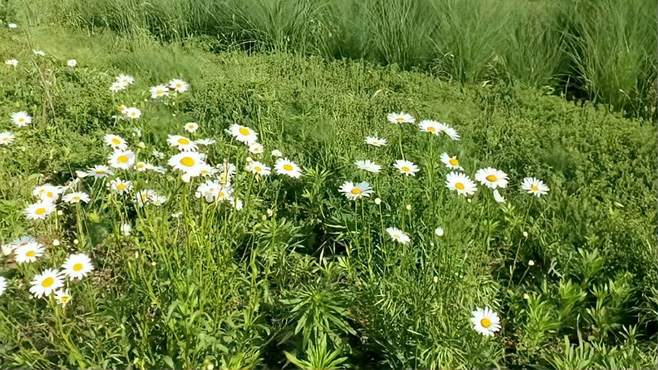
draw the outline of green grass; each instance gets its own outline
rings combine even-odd
[[[589,100],[622,112],[628,116],[656,120],[656,3],[651,0],[614,1],[566,0],[273,0],[262,1],[224,0],[177,1],[173,0],[138,1],[134,0],[65,0],[57,2],[41,1],[34,3],[31,17],[34,22],[58,22],[93,30],[105,28],[128,35],[149,34],[163,41],[181,41],[199,35],[212,40],[214,49],[224,50],[238,46],[247,50],[285,51],[331,58],[365,59],[383,64],[396,64],[405,70],[420,69],[463,83],[479,83],[494,80],[540,88],[548,87],[557,95]],[[8,19],[24,18],[22,2],[10,2],[4,7]]]
[[[0,32],[0,55],[19,59],[18,69],[6,68],[0,76],[2,129],[16,132],[16,142],[0,148],[0,233],[3,244],[23,235],[33,235],[48,248],[35,263],[16,265],[12,256],[0,256],[0,272],[10,283],[0,300],[0,364],[2,368],[205,368],[307,368],[468,368],[532,366],[562,368],[651,368],[658,362],[656,339],[658,324],[658,276],[656,240],[655,127],[585,104],[582,108],[555,96],[502,83],[456,85],[419,73],[360,62],[332,61],[284,53],[247,55],[243,52],[206,53],[192,39],[184,45],[161,46],[142,33],[121,39],[108,32],[86,35],[51,26]],[[121,170],[120,177],[134,181],[135,190],[151,188],[169,197],[164,205],[138,208],[131,199],[112,194],[101,180],[86,179],[76,186],[93,198],[80,208],[58,203],[63,215],[36,222],[26,220],[22,210],[33,201],[32,188],[46,182],[63,185],[75,177],[75,171],[106,162],[111,150],[101,142],[107,132],[124,136],[140,159],[166,166],[166,160],[151,155],[154,149],[173,155],[166,142],[167,134],[184,134],[182,124],[197,120],[201,128],[193,138],[214,138],[218,143],[201,149],[215,165],[230,161],[239,167],[232,185],[245,206],[239,211],[224,203],[209,204],[193,196],[200,179],[186,185],[172,169],[163,175]],[[74,299],[64,309],[51,299],[33,299],[27,289],[33,276],[48,267],[57,268],[74,251],[88,253],[96,270],[80,282],[67,282]],[[469,200],[445,188],[446,169],[438,158],[443,151],[456,155],[471,178],[477,169],[493,165],[511,176],[505,205],[498,204],[484,187]],[[303,167],[304,176],[296,181],[279,175],[257,181],[242,169],[249,155],[271,165],[275,148]],[[388,124],[385,114],[399,110],[449,123],[460,131],[460,142],[419,132],[416,126]],[[487,305],[500,314],[503,329],[493,337],[482,337],[471,328],[470,311]],[[223,132],[234,121],[255,129],[266,152],[257,157]],[[178,77],[191,83],[191,91],[163,102],[149,100],[148,87]],[[337,190],[344,181],[369,181],[382,201],[348,201]],[[524,176],[540,177],[552,188],[544,198],[534,198],[518,189]],[[389,166],[402,156],[418,164],[422,170],[414,177],[402,177]],[[126,91],[113,95],[107,89],[118,73],[132,73],[138,81]],[[111,120],[119,104],[139,107],[144,115],[136,122]],[[8,115],[24,109],[35,118],[29,128],[12,127]],[[353,161],[368,158],[384,166],[377,176],[356,170]],[[392,243],[383,229],[398,226],[412,237],[409,245]],[[363,144],[365,135],[387,137],[390,145],[377,149]],[[120,224],[132,223],[132,236],[121,235]],[[79,65],[74,71],[63,64],[67,58],[77,58]],[[33,57],[32,48],[45,49],[47,57]],[[268,37],[275,43],[280,34],[274,27]],[[382,57],[397,55],[382,44]],[[441,238],[433,233],[438,225],[446,230]],[[389,29],[391,38],[404,37]]]

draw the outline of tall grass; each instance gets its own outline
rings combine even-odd
[[[537,87],[548,86],[559,92],[605,104],[634,116],[655,117],[656,41],[656,3],[651,0],[616,1],[510,0],[254,0],[148,0],[65,0],[58,2],[38,0],[40,16],[88,29],[109,28],[120,33],[137,34],[146,31],[163,41],[182,40],[194,36],[210,36],[220,48],[238,45],[249,50],[283,50],[332,58],[365,59],[384,64],[397,64],[404,69],[421,68],[462,83],[492,80],[512,82]]]

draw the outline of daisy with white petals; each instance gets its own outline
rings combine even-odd
[[[64,307],[71,301],[72,297],[69,291],[65,289],[60,289],[55,292],[55,299],[57,303]]]
[[[27,113],[22,111],[20,112],[16,112],[11,114],[11,119],[14,125],[18,127],[25,127],[32,123],[32,117]]]
[[[499,331],[501,327],[500,324],[500,320],[498,315],[487,307],[482,308],[478,308],[472,312],[471,320],[474,330],[481,334],[485,336],[493,336],[495,332]]]
[[[547,185],[545,185],[543,181],[533,177],[525,177],[522,183],[521,189],[534,196],[539,197],[548,193],[550,189]]]
[[[462,169],[462,168],[459,161],[456,156],[451,156],[444,152],[440,155],[440,159],[441,161],[447,168],[456,170],[458,169]]]
[[[106,134],[103,139],[106,145],[110,146],[112,149],[117,150],[123,150],[127,149],[127,144],[125,140],[121,137],[117,135],[113,134]]]
[[[491,167],[489,167],[478,170],[475,175],[475,179],[483,185],[491,189],[506,188],[508,181],[508,177],[506,173]]]
[[[456,191],[459,195],[468,196],[473,195],[477,190],[476,184],[466,175],[460,172],[452,172],[446,175],[446,185],[448,189]]]
[[[396,160],[396,161],[393,165],[394,168],[398,169],[398,171],[402,174],[406,176],[415,176],[415,175],[419,170],[418,166],[416,165],[412,162],[405,160]]]
[[[129,181],[116,178],[110,182],[110,189],[115,192],[121,194],[125,194],[129,192],[132,188],[132,183]]]
[[[36,241],[32,240],[24,244],[19,245],[14,251],[15,256],[15,260],[17,264],[30,263],[34,262],[43,255],[45,251],[44,246]]]
[[[372,146],[379,147],[387,145],[387,140],[383,138],[380,138],[372,136],[368,136],[367,138],[366,136],[365,142],[366,144]]]
[[[29,205],[24,211],[25,216],[29,220],[42,220],[52,213],[56,210],[55,206],[52,202],[48,201],[41,201]]]
[[[424,120],[420,121],[419,126],[420,131],[430,133],[437,136],[443,131],[443,127],[442,124],[436,121],[430,120]]]
[[[161,98],[169,95],[169,88],[165,85],[160,85],[154,86],[150,88],[151,98],[154,99]]]
[[[346,182],[340,187],[339,191],[344,194],[347,199],[352,200],[356,200],[361,199],[365,197],[369,197],[372,195],[373,191],[370,185],[366,182],[356,183],[350,182]]]
[[[205,157],[203,154],[196,152],[182,152],[173,156],[169,159],[168,164],[175,169],[183,172],[189,176],[194,177],[200,175],[203,168]]]
[[[71,204],[88,203],[90,199],[89,195],[87,193],[83,192],[73,192],[63,196],[62,199],[65,202]]]
[[[199,128],[199,127],[198,123],[194,122],[189,122],[184,125],[184,130],[190,133],[192,133],[196,132]]]
[[[177,93],[182,93],[186,92],[189,88],[189,84],[186,82],[180,79],[174,79],[170,81],[169,80],[168,86],[170,89]]]
[[[59,199],[59,195],[64,191],[63,187],[59,186],[52,185],[47,183],[36,187],[32,190],[32,195],[40,200],[54,203]]]
[[[94,268],[94,267],[89,257],[86,254],[80,253],[78,254],[73,254],[69,256],[62,266],[63,274],[72,280],[77,280],[81,279],[91,272]]]
[[[407,244],[410,242],[410,238],[406,233],[399,229],[394,227],[390,227],[386,229],[387,234],[388,233],[392,240],[402,244]]]
[[[373,173],[379,173],[381,169],[381,166],[370,160],[359,160],[355,162],[355,164],[358,169]]]
[[[48,269],[34,277],[31,282],[31,286],[29,290],[36,298],[44,297],[48,296],[63,286],[63,282],[61,278],[60,274],[57,270],[53,269]]]
[[[180,151],[197,151],[197,143],[186,137],[178,135],[168,135],[167,142],[170,146],[175,147]]]
[[[125,151],[118,150],[113,153],[110,157],[108,161],[110,166],[114,168],[126,170],[131,168],[134,164],[136,159],[134,152],[129,150]]]
[[[4,132],[0,132],[0,146],[8,145],[12,143],[14,141],[15,137],[15,136],[12,132],[6,131]]]
[[[262,163],[258,161],[249,161],[245,167],[246,171],[259,176],[269,176],[271,173],[271,168]]]
[[[252,143],[257,142],[258,138],[258,134],[255,131],[248,127],[237,124],[232,124],[227,131],[227,132],[237,140],[248,145]]]
[[[297,164],[285,158],[279,158],[275,163],[275,169],[278,174],[285,175],[289,176],[293,178],[298,178],[302,176],[301,170]]]
[[[387,115],[387,119],[390,123],[397,124],[409,123],[413,123],[415,122],[415,118],[411,115],[407,113],[403,112],[398,112],[400,113],[390,113]]]

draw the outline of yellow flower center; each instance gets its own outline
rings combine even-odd
[[[35,213],[40,216],[42,216],[46,214],[46,209],[42,207],[35,209]]]
[[[194,159],[190,157],[183,157],[180,161],[180,163],[184,166],[189,167],[193,167],[195,164],[196,163]]]
[[[19,117],[18,120],[19,123],[23,123],[25,122],[25,118],[23,117]]]
[[[432,133],[436,132],[436,128],[431,126],[427,128],[427,131],[431,133]]]
[[[122,142],[119,138],[115,137],[113,139],[112,137],[111,143],[114,145],[120,145]]]
[[[531,191],[534,192],[538,192],[539,190],[539,189],[538,185],[534,184],[532,184],[530,188]]]
[[[239,133],[244,136],[246,136],[250,134],[250,130],[249,129],[245,127],[241,127],[239,130]]]
[[[53,192],[47,192],[46,195],[48,198],[53,198],[54,196]]]
[[[186,138],[179,138],[178,140],[178,144],[183,145],[188,145],[190,142],[190,140]]]
[[[263,170],[262,169],[260,166],[256,166],[255,168],[254,166],[254,172],[259,173]]]
[[[458,181],[455,185],[455,188],[459,190],[464,190],[465,186],[463,183],[459,182]]]
[[[459,164],[459,162],[456,158],[452,158],[447,161],[453,166],[458,166]]]
[[[70,301],[71,297],[67,295],[61,295],[59,299],[61,304],[65,305],[66,304]]]
[[[43,288],[47,288],[51,287],[54,283],[55,282],[54,278],[50,277],[48,277],[43,280],[42,279],[41,285]]]
[[[285,164],[282,166],[285,171],[293,171],[294,168],[293,167],[291,164]]]
[[[36,252],[37,251],[31,250],[26,253],[26,256],[31,258],[36,256]]]
[[[351,189],[351,194],[356,195],[360,195],[363,191],[359,188],[357,187],[355,187]]]
[[[401,116],[398,117],[394,120],[398,123],[403,123],[405,120],[405,118]]]
[[[492,324],[491,320],[485,317],[480,320],[480,323],[483,328],[488,329]]]
[[[72,270],[76,272],[78,272],[82,271],[83,267],[84,267],[82,263],[76,263],[72,266]]]
[[[408,172],[410,171],[410,167],[408,166],[402,166],[400,170],[403,172]]]
[[[129,161],[129,157],[126,155],[121,155],[117,157],[117,162],[121,164],[127,164]]]
[[[127,189],[127,185],[124,183],[119,183],[116,185],[116,189],[119,191],[123,191]]]
[[[497,176],[493,174],[486,176],[486,180],[490,182],[495,182],[497,180]]]

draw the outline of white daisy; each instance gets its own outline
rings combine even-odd
[[[480,169],[475,173],[475,179],[483,185],[492,189],[503,188],[507,187],[508,177],[506,173],[491,167]]]
[[[128,107],[122,110],[122,112],[125,117],[132,120],[139,119],[141,116],[141,112],[142,111],[137,108],[133,107]]]
[[[59,186],[52,185],[47,183],[36,187],[33,189],[32,194],[35,197],[43,201],[54,203],[59,199],[59,195],[64,191],[63,187]]]
[[[274,157],[278,158],[283,156],[282,152],[279,150],[275,149],[271,151],[271,155]]]
[[[416,165],[412,162],[405,160],[396,160],[396,161],[393,166],[394,167],[399,170],[400,173],[405,175],[408,176],[415,176],[415,175],[419,170],[418,166]]]
[[[78,177],[81,177],[92,176],[97,179],[106,177],[110,176],[114,173],[113,172],[108,166],[104,165],[96,165],[90,169],[86,172],[84,172],[78,173]],[[80,175],[84,175],[85,176],[80,176]]]
[[[545,185],[543,181],[533,177],[525,177],[522,183],[521,189],[534,196],[539,197],[548,193],[550,189],[547,185]]]
[[[212,181],[208,181],[204,183],[199,185],[194,195],[198,198],[204,198],[206,202],[211,203],[217,201],[230,201],[232,198],[233,191],[230,185],[223,185],[218,182]]]
[[[368,160],[359,160],[355,162],[355,164],[357,168],[368,172],[375,173],[379,173],[381,169],[381,166],[372,161]]]
[[[136,159],[134,152],[129,150],[123,151],[119,150],[112,153],[108,160],[109,165],[114,168],[127,170],[131,168],[134,164]]]
[[[380,138],[372,136],[367,136],[365,139],[365,143],[372,146],[379,147],[387,145],[387,140],[383,138]]]
[[[278,158],[275,164],[275,169],[277,173],[283,175],[287,175],[293,178],[298,178],[302,176],[301,170],[297,164],[285,158]]]
[[[349,200],[356,200],[361,199],[365,197],[369,197],[372,195],[373,191],[369,184],[366,182],[356,183],[350,182],[346,182],[340,187],[339,191],[343,193]]]
[[[199,127],[198,123],[194,122],[189,122],[184,125],[184,130],[190,133],[192,133],[196,132],[199,128]]]
[[[68,59],[66,63],[68,67],[75,68],[77,65],[77,60],[73,59]]]
[[[477,189],[476,185],[469,177],[464,174],[460,172],[450,172],[446,177],[446,186],[451,190],[457,191],[459,195],[469,196],[475,193]]]
[[[56,210],[55,206],[52,202],[46,201],[40,201],[33,204],[28,205],[24,211],[25,216],[29,220],[41,220],[45,218]]]
[[[258,138],[258,134],[255,131],[248,127],[237,124],[232,124],[227,131],[227,132],[237,140],[248,145],[252,143],[257,142]]]
[[[258,155],[263,153],[264,152],[264,148],[262,144],[255,142],[250,144],[249,143],[248,150],[250,153]]]
[[[246,171],[259,176],[269,176],[271,173],[271,168],[264,164],[258,161],[250,161],[245,167]]]
[[[167,198],[158,194],[158,193],[152,190],[148,189],[143,190],[139,191],[135,194],[135,201],[138,206],[142,207],[146,205],[150,204],[158,206],[164,204],[167,200]]]
[[[498,315],[487,307],[482,308],[478,308],[472,312],[471,320],[474,330],[483,335],[488,336],[493,336],[495,332],[499,331],[501,327],[500,324],[500,320]]]
[[[506,202],[506,201],[505,197],[501,195],[497,189],[493,191],[493,195],[494,199],[497,203],[501,203],[501,204]]]
[[[173,156],[169,159],[168,164],[175,169],[183,172],[188,175],[192,177],[199,176],[203,167],[205,157],[203,154],[196,152],[182,152]]]
[[[11,114],[11,119],[14,125],[18,126],[19,127],[25,127],[29,125],[32,121],[32,117],[27,113],[22,111],[20,112],[16,112]]]
[[[69,291],[65,289],[60,289],[56,291],[55,292],[55,298],[56,302],[64,307],[71,301],[72,297]]]
[[[196,142],[186,137],[178,135],[168,135],[167,143],[171,146],[176,148],[180,151],[197,151],[197,146]]]
[[[401,112],[397,113],[389,113],[387,116],[387,120],[391,123],[396,124],[409,123],[413,123],[415,122],[415,118],[409,114],[404,112]]]
[[[116,82],[126,86],[133,84],[135,81],[134,77],[130,75],[122,74],[120,74],[120,75],[116,77]]]
[[[392,240],[402,244],[407,244],[410,242],[410,238],[406,233],[399,229],[394,227],[390,227],[386,229],[387,234],[388,233]]]
[[[186,82],[180,79],[174,79],[170,81],[169,80],[168,87],[173,90],[177,93],[182,93],[186,92],[189,88],[189,84]]]
[[[81,279],[91,272],[94,268],[94,267],[89,257],[86,254],[81,253],[77,254],[73,254],[69,256],[62,266],[62,271],[65,276],[72,280],[77,280]]]
[[[443,131],[443,127],[440,122],[435,121],[431,120],[424,120],[420,121],[419,126],[420,131],[427,132],[437,136]]]
[[[11,66],[15,68],[18,64],[18,60],[16,59],[7,59],[9,60],[5,60],[5,64]]]
[[[0,132],[0,146],[4,145],[8,145],[12,143],[14,141],[15,137],[15,136],[12,132],[6,131],[2,132]]]
[[[200,176],[205,177],[213,176],[214,175],[220,171],[216,168],[206,163],[205,163],[201,165],[200,174]]]
[[[440,159],[443,164],[450,169],[455,169],[453,170],[462,169],[460,163],[456,156],[451,156],[444,152],[444,153],[441,154]]]
[[[445,127],[443,131],[449,138],[455,141],[460,140],[460,136],[458,132],[453,128],[449,126],[445,125]]]
[[[439,237],[445,236],[444,235],[445,233],[443,228],[441,227],[437,227],[435,230],[435,235]]]
[[[21,244],[15,248],[14,252],[15,256],[15,260],[17,264],[30,263],[34,262],[40,257],[44,254],[45,250],[43,245],[34,240],[29,242]]]
[[[105,135],[103,141],[104,139],[105,144],[116,150],[122,151],[127,149],[127,144],[125,140],[121,137],[117,135],[113,134],[107,134],[108,135]]]
[[[151,98],[154,99],[161,98],[169,95],[169,90],[167,86],[161,84],[150,88]]]
[[[87,193],[83,192],[73,192],[63,196],[62,199],[65,202],[71,204],[88,203],[90,199],[89,195]]]
[[[109,90],[113,93],[115,93],[124,90],[128,85],[118,82],[115,81],[110,85]]]
[[[44,297],[48,296],[63,286],[63,282],[58,271],[54,269],[46,269],[45,271],[38,275],[31,281],[31,286],[29,290],[36,298]]]

